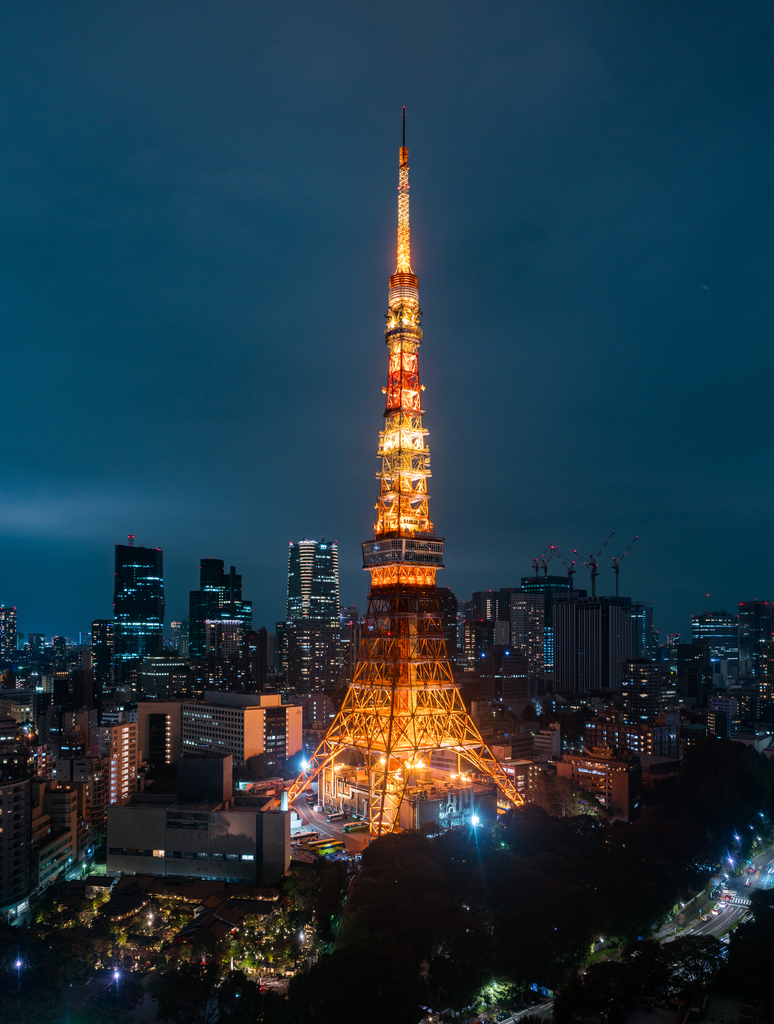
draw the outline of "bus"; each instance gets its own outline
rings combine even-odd
[[[308,832],[298,833],[290,838],[303,843],[313,842],[319,840],[320,836],[319,831],[306,831]]]
[[[348,823],[343,826],[343,833],[357,833],[369,831],[369,823],[365,821],[357,821],[355,822]]]
[[[343,841],[330,839],[332,840],[322,840],[314,842],[310,842],[306,847],[309,851],[321,856],[336,854],[344,851],[345,847]]]
[[[334,822],[338,821],[345,820],[346,814],[342,812],[333,812],[327,815],[327,822]]]

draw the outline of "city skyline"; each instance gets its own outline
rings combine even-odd
[[[739,442],[735,406],[764,407],[773,358],[767,338],[770,141],[757,130],[771,105],[762,6],[718,6],[698,21],[690,10],[626,8],[602,3],[541,13],[490,6],[461,33],[462,6],[418,11],[408,38],[384,15],[343,4],[353,23],[309,11],[300,29],[293,15],[238,7],[229,20],[107,8],[95,22],[85,7],[46,20],[29,36],[23,15],[6,14],[2,47],[9,104],[1,149],[8,174],[0,205],[6,256],[7,420],[15,426],[2,471],[0,603],[18,608],[20,631],[73,636],[110,612],[113,546],[131,532],[141,544],[164,548],[168,620],[183,618],[200,559],[211,555],[239,565],[259,623],[274,623],[284,605],[286,545],[293,538],[324,535],[339,541],[342,603],[364,605],[367,586],[358,551],[373,516],[363,493],[375,466],[364,424],[379,411],[378,354],[364,346],[390,261],[389,142],[402,103],[408,106],[416,170],[411,184],[422,201],[413,243],[431,323],[423,355],[432,390],[434,503],[448,543],[445,583],[462,600],[475,590],[515,585],[549,543],[590,553],[615,528],[618,554],[636,533],[642,539],[622,566],[621,593],[653,604],[659,634],[689,633],[690,615],[770,597],[771,562],[760,543],[774,497],[767,475],[764,431]],[[386,44],[404,47],[405,68],[366,68],[361,55]],[[349,313],[330,317],[331,297],[346,291]],[[599,593],[614,592],[610,563],[601,565]],[[475,484],[456,489],[460,472]]]

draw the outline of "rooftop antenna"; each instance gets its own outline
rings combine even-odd
[[[133,547],[134,545],[135,536],[133,535],[128,535],[128,546]]]
[[[402,109],[403,111],[403,146],[405,149],[405,129],[406,109],[404,105]]]

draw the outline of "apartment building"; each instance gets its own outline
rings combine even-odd
[[[137,790],[138,759],[137,722],[122,721],[117,724],[100,726],[97,731],[99,755],[108,759],[109,763],[108,804],[119,804],[129,799]]]

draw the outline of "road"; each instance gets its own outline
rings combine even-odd
[[[343,832],[343,826],[347,822],[328,822],[326,814],[322,812],[315,812],[307,803],[302,793],[293,804],[293,809],[301,819],[305,826],[318,832],[321,838],[333,838],[344,842],[346,852],[351,855],[359,855],[368,844],[368,833],[360,833],[348,834]],[[298,859],[313,859],[311,854],[299,857],[295,849],[292,855]]]
[[[728,879],[725,884],[731,892],[731,899],[726,904],[726,909],[716,916],[710,915],[709,920],[703,921],[697,916],[677,935],[718,935],[726,932],[743,918],[749,908],[750,894],[757,889],[768,889],[774,887],[774,848],[770,848],[753,859],[754,873]],[[660,936],[663,941],[669,941],[677,936],[667,933]],[[744,884],[746,879],[750,879],[750,887]]]
[[[527,1008],[511,1016],[505,1017],[501,1024],[511,1024],[528,1015],[534,1015],[546,1020],[552,1017],[554,1001],[552,999],[535,1006]]]

